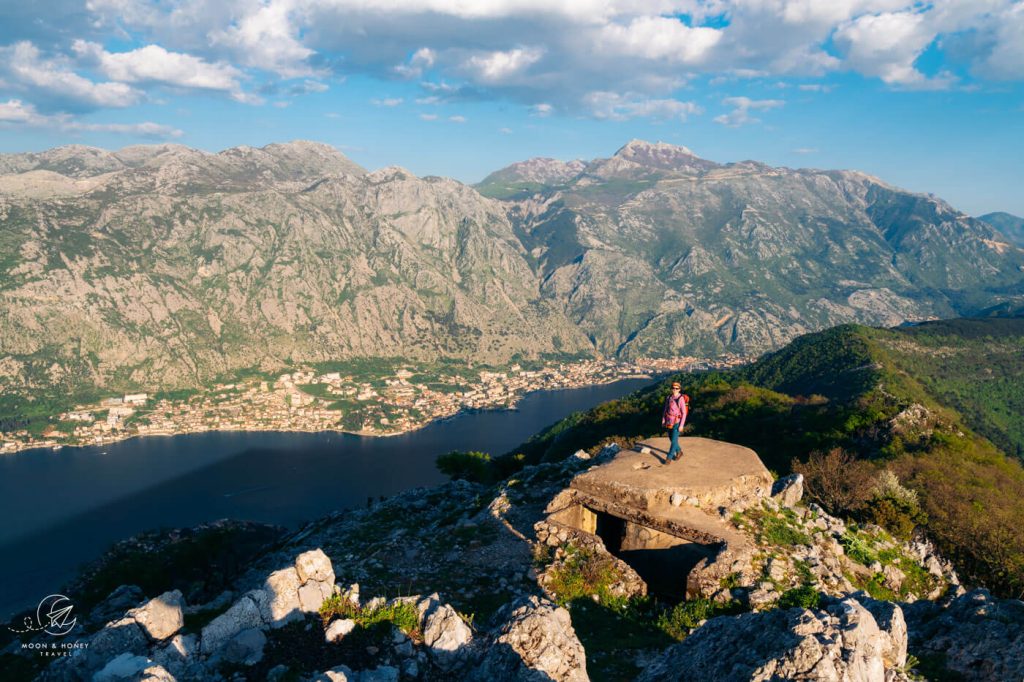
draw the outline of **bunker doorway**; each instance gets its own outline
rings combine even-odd
[[[691,570],[704,558],[714,556],[719,549],[719,545],[704,545],[601,512],[590,512],[596,516],[593,531],[604,543],[609,552],[628,563],[648,585],[648,592],[660,600],[674,603],[685,599],[687,578]]]

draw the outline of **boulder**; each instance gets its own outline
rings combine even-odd
[[[169,670],[177,676],[181,676],[180,670],[194,661],[199,651],[199,644],[197,636],[193,634],[184,635],[178,634],[171,638],[166,645],[154,651],[152,657],[154,662]]]
[[[264,583],[263,590],[267,594],[267,599],[261,606],[261,614],[264,621],[273,627],[278,628],[294,620],[302,619],[302,611],[299,598],[299,590],[301,583],[295,566],[273,572],[269,575]]]
[[[138,673],[149,667],[151,662],[144,656],[125,652],[112,659],[100,670],[92,676],[93,682],[125,682],[136,677]]]
[[[946,668],[969,679],[990,682],[1009,680],[1024,680],[1024,601],[994,598],[986,589],[977,589],[952,599],[945,607],[929,602],[919,602],[905,607],[911,645],[915,654],[938,654],[944,658]]]
[[[299,555],[295,561],[295,567],[300,582],[304,585],[311,580],[316,582],[327,583],[333,587],[335,576],[331,561],[323,551],[318,548]]]
[[[468,654],[467,646],[472,639],[472,631],[453,608],[433,597],[429,597],[416,606],[421,615],[421,627],[423,634],[423,640],[433,658],[439,667],[445,670],[451,670],[465,660]]]
[[[148,651],[148,641],[142,630],[133,618],[127,617],[110,623],[94,635],[89,642],[89,646],[85,651],[84,667],[89,670],[98,670],[113,658],[122,654],[145,655]]]
[[[205,655],[209,655],[216,651],[228,641],[240,632],[247,629],[259,627],[262,623],[260,608],[251,593],[244,596],[223,614],[214,619],[202,629],[200,645],[201,652]]]
[[[872,615],[878,627],[888,638],[882,652],[883,658],[887,668],[901,668],[905,666],[907,658],[908,636],[907,624],[902,610],[899,605],[891,602],[875,600],[863,593],[857,593],[856,598]]]
[[[324,601],[332,595],[334,590],[333,583],[310,581],[300,587],[298,591],[298,601],[300,610],[307,613],[314,613],[318,612]]]
[[[250,628],[241,631],[225,643],[218,654],[220,659],[228,662],[251,666],[262,660],[263,652],[267,639],[263,632],[256,628]]]
[[[497,680],[550,680],[554,682],[588,682],[585,652],[574,631],[568,611],[546,600],[531,596],[517,600],[504,609],[507,621],[494,635],[479,665],[473,670],[468,679],[484,682],[493,682]]]
[[[310,682],[357,682],[360,676],[344,665],[340,665],[327,671],[322,672],[311,679]]]
[[[151,600],[142,606],[131,610],[126,614],[134,619],[151,640],[158,641],[164,640],[176,634],[184,626],[183,600],[182,593],[178,590],[166,592]]]
[[[775,481],[772,486],[771,493],[771,498],[781,505],[789,507],[795,506],[803,497],[804,489],[804,479],[802,474],[794,473],[783,477]]]
[[[160,665],[150,665],[144,669],[138,679],[138,682],[177,682],[177,678]]]
[[[355,620],[347,619],[337,619],[330,623],[325,632],[325,640],[328,642],[336,642],[340,641],[354,630],[356,626]]]
[[[791,679],[842,680],[846,682],[890,682],[908,679],[893,662],[887,663],[885,654],[893,649],[892,634],[883,632],[870,612],[856,600],[850,598],[834,602],[825,610],[787,609],[742,614],[738,616],[713,618],[696,630],[683,642],[670,648],[646,668],[638,680],[648,682],[678,680],[714,680],[718,682],[741,682]]]

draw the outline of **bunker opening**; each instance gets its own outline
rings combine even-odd
[[[602,511],[592,509],[582,504],[576,504],[556,514],[554,520],[599,537],[609,552],[630,565],[648,586],[648,593],[665,602],[677,602],[686,599],[687,578],[690,572],[702,559],[715,557],[721,547],[721,543],[705,544]]]

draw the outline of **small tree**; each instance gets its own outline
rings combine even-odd
[[[793,471],[803,474],[809,496],[833,514],[853,513],[861,509],[872,496],[876,485],[876,476],[874,468],[870,463],[858,459],[852,454],[840,448],[834,448],[824,453],[817,451],[812,453],[807,462],[793,461]]]

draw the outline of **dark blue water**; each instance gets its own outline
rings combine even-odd
[[[504,453],[546,426],[571,413],[626,394],[651,382],[644,379],[631,379],[595,387],[532,393],[513,411],[489,411],[464,414],[402,436],[378,438],[331,433],[228,432],[134,439],[106,446],[29,451],[0,457],[0,620],[58,590],[83,563],[97,558],[111,543],[151,528],[188,526],[222,518],[258,521],[293,527],[331,511],[365,505],[367,498],[394,494],[414,487],[435,485],[445,480],[433,464],[438,455],[453,450],[479,450],[496,454]]]

